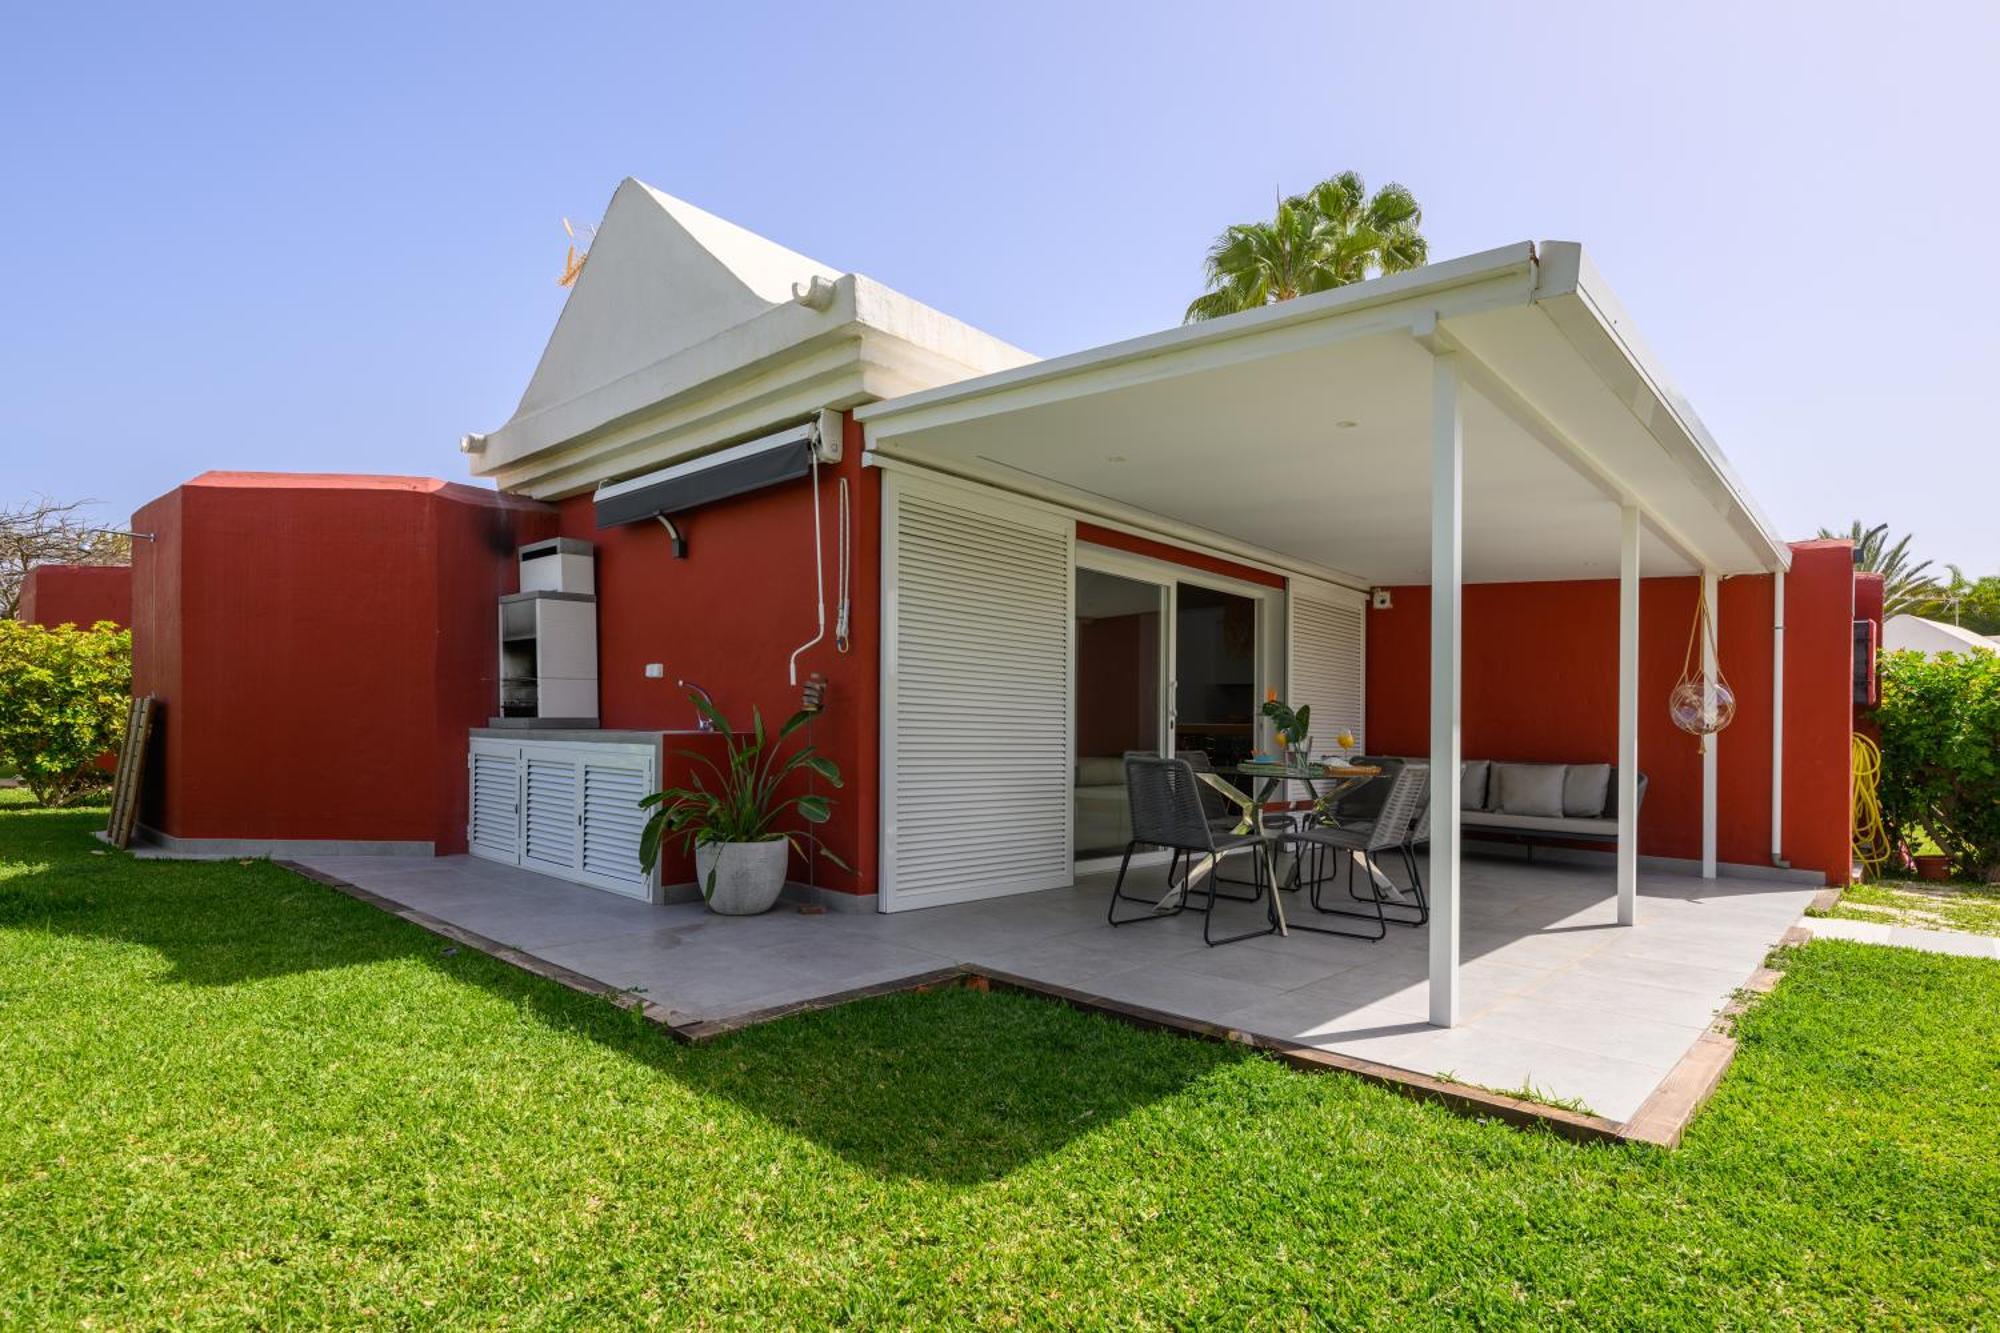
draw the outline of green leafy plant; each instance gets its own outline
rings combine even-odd
[[[1882,575],[1884,586],[1884,616],[1891,616],[1903,613],[1920,613],[1936,599],[1939,589],[1930,571],[1931,561],[1912,562],[1909,549],[1912,538],[1906,534],[1891,542],[1888,523],[1867,527],[1857,518],[1844,533],[1822,527],[1818,534],[1821,539],[1842,539],[1850,541],[1855,549],[1855,564],[1858,569]]]
[[[1935,602],[1919,608],[1919,613],[1929,618],[1951,623],[1984,635],[2000,635],[2000,575],[1989,575],[1976,579],[1968,578],[1959,566],[1947,563],[1950,579],[1938,588]]]
[[[106,620],[86,630],[70,624],[52,628],[9,620],[0,622],[0,766],[15,771],[38,803],[47,806],[67,806],[102,787],[108,778],[97,765],[101,756],[122,746],[131,690],[131,645],[129,632]]]
[[[1951,858],[1958,873],[1987,881],[2000,875],[2000,653],[1944,654],[1933,658],[1913,651],[1884,654],[1879,663],[1880,700],[1875,716],[1882,738],[1881,804],[1893,837],[1905,837],[1919,827]]]
[[[1275,738],[1279,746],[1287,750],[1295,750],[1303,754],[1310,745],[1310,705],[1303,705],[1295,709],[1279,700],[1274,689],[1268,693],[1260,711],[1263,716],[1271,720],[1276,734]]]
[[[642,798],[640,806],[653,810],[641,833],[640,861],[648,872],[656,865],[663,841],[676,841],[690,849],[697,845],[788,840],[801,854],[810,843],[833,864],[849,869],[817,836],[803,829],[783,830],[776,825],[790,811],[807,824],[826,824],[832,812],[827,796],[810,792],[780,795],[787,780],[802,772],[816,775],[837,789],[843,783],[837,766],[808,743],[783,754],[781,746],[815,716],[805,709],[791,716],[775,733],[767,734],[760,711],[753,707],[751,731],[739,735],[722,712],[700,693],[689,691],[694,705],[715,727],[724,747],[723,762],[689,749],[677,751],[697,765],[690,786],[665,789]],[[712,869],[702,889],[705,898],[712,897],[716,872]]]

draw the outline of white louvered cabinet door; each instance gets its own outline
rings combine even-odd
[[[586,756],[580,764],[581,785],[579,870],[584,881],[634,896],[646,897],[650,882],[639,861],[640,835],[648,814],[637,803],[652,790],[651,764],[627,759],[596,759]]]
[[[1056,887],[1070,882],[1073,754],[1070,699],[1073,622],[1073,528],[1068,518],[986,493],[893,474],[888,478],[884,570],[884,910],[897,910]]]
[[[543,753],[534,748],[524,748],[524,832],[522,864],[531,868],[568,872],[576,867],[578,844],[577,792],[578,788],[578,763],[572,755],[555,749]]]
[[[624,743],[580,744],[549,741],[502,741],[474,738],[468,762],[471,784],[468,842],[473,854],[637,898],[651,900],[655,876],[640,867],[638,842],[648,813],[637,803],[657,786],[657,751],[651,745]]]
[[[475,741],[469,755],[468,847],[473,855],[517,865],[520,851],[520,768],[517,748],[486,747]]]

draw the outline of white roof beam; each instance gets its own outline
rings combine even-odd
[[[1411,326],[1412,339],[1433,355],[1454,352],[1462,382],[1596,489],[1611,503],[1637,509],[1645,527],[1696,570],[1717,567],[1722,563],[1710,557],[1682,531],[1645,504],[1637,489],[1566,431],[1494,369],[1456,339],[1432,316]]]

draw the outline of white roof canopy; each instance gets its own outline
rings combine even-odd
[[[1661,377],[1579,247],[1570,243],[1522,244],[870,405],[859,409],[872,451],[1067,503],[1115,522],[1202,538],[1224,549],[1277,555],[1293,567],[1358,584],[1415,583],[1429,578],[1432,357],[1452,354],[1464,383],[1464,561],[1469,582],[1617,576],[1621,503],[1642,512],[1645,573],[1745,573],[1786,567],[1790,553],[1749,499],[1691,410]]]

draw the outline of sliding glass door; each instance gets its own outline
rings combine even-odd
[[[1123,767],[1124,755],[1134,752],[1161,753],[1164,722],[1166,645],[1169,641],[1169,585],[1079,566],[1076,575],[1076,612],[1074,848],[1079,860],[1119,855],[1132,836]]]
[[[1121,855],[1132,835],[1122,762],[1128,753],[1200,752],[1218,769],[1251,758],[1259,748],[1258,702],[1283,658],[1274,636],[1281,632],[1282,593],[1220,577],[1193,577],[1181,566],[1079,544],[1076,559],[1074,852],[1080,862]]]
[[[1259,616],[1260,598],[1184,581],[1174,585],[1174,667],[1173,750],[1201,753],[1217,768],[1226,768],[1253,757],[1258,750]]]

